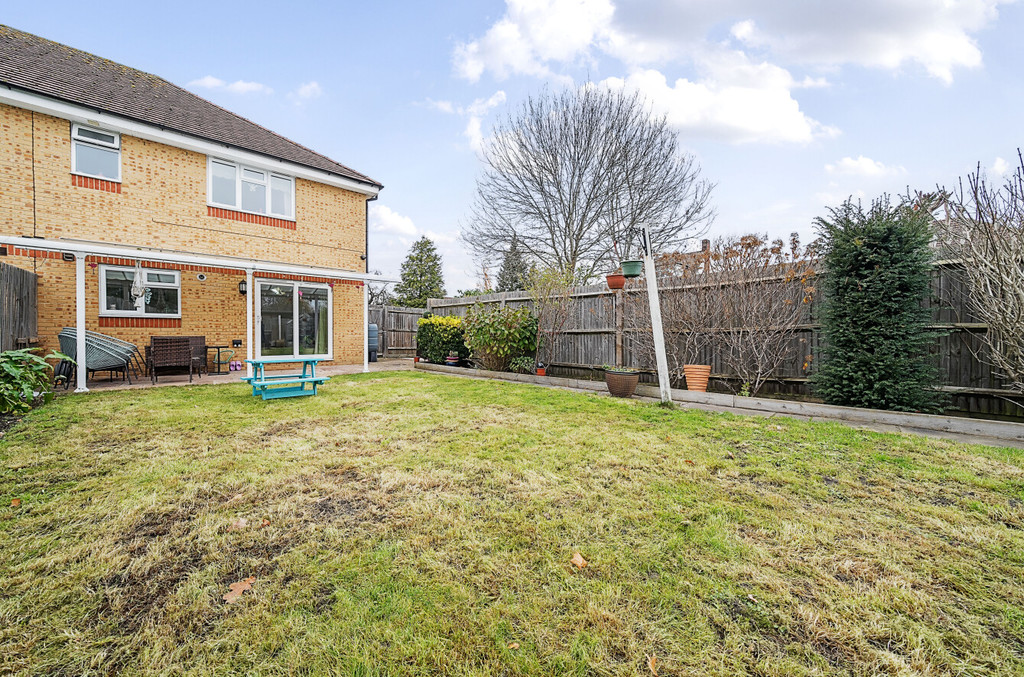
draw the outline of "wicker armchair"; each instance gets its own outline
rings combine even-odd
[[[152,383],[157,383],[159,374],[180,373],[188,373],[190,383],[192,379],[194,366],[194,352],[189,337],[152,336],[149,350],[147,350],[148,362]]]

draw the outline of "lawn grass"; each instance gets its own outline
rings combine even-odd
[[[661,675],[1023,674],[1024,660],[1024,452],[855,430],[839,425],[711,414],[514,384],[405,372],[334,377],[318,397],[263,402],[241,385],[166,388],[64,397],[28,417],[0,440],[0,674],[649,675],[648,655]],[[253,575],[255,583],[234,605],[222,600],[230,584]],[[590,562],[583,570],[569,563],[576,551]]]

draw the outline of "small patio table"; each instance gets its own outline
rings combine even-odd
[[[292,397],[316,395],[318,386],[328,381],[329,377],[316,377],[316,366],[322,358],[292,357],[267,357],[258,359],[244,360],[254,366],[254,376],[241,377],[242,381],[248,382],[252,387],[252,396],[261,395],[263,400]],[[265,374],[266,365],[284,364],[297,363],[302,365],[302,373]]]
[[[216,371],[212,372],[219,375],[225,373],[221,368],[222,364],[221,357],[222,351],[226,350],[230,350],[230,346],[226,345],[208,345],[206,350],[216,350],[216,355],[215,359]]]

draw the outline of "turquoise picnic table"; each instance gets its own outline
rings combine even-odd
[[[261,395],[263,400],[301,396],[316,395],[318,386],[328,381],[330,377],[316,376],[316,365],[323,358],[291,357],[269,357],[257,359],[244,360],[253,366],[255,375],[242,377],[242,381],[248,382],[252,387],[252,396]],[[302,373],[272,373],[268,375],[264,372],[266,365],[285,364],[291,363],[302,364]]]

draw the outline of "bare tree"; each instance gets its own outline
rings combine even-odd
[[[980,167],[952,192],[940,191],[936,222],[940,243],[948,256],[961,264],[959,270],[968,290],[968,305],[979,321],[989,326],[979,338],[988,350],[981,357],[997,370],[1012,390],[1024,394],[1024,159],[1018,151],[1019,164],[1015,172],[997,189],[989,185]]]
[[[768,241],[766,236],[749,235],[739,238],[720,239],[703,252],[675,253],[659,256],[657,266],[663,321],[671,378],[681,381],[684,365],[710,363],[717,356],[727,373],[739,377],[735,389],[755,395],[786,359],[794,357],[794,339],[801,325],[809,321],[808,313],[814,290],[817,257],[813,246],[801,247],[798,237],[794,234],[787,249],[782,240]],[[653,345],[644,284],[627,289],[625,316],[633,348],[646,364],[653,362]]]
[[[572,279],[561,271],[551,268],[540,269],[535,268],[529,272],[528,290],[533,302],[533,309],[538,321],[538,327],[535,352],[537,361],[546,364],[551,363],[568,337],[566,331],[576,328],[573,321],[578,313],[578,304],[573,295]]]
[[[683,380],[685,365],[706,363],[708,350],[717,321],[717,312],[712,301],[712,290],[706,275],[709,254],[705,251],[693,253],[672,253],[660,255],[656,261],[661,311],[671,380],[678,382]],[[636,281],[620,293],[625,340],[636,362],[646,366],[655,364],[655,351],[645,281]]]
[[[367,282],[368,305],[373,306],[379,306],[388,305],[392,299],[392,295],[388,287],[389,283]],[[378,276],[382,274],[380,270],[375,270],[371,273]]]
[[[749,235],[740,238],[720,239],[715,242],[709,256],[708,276],[712,291],[712,302],[720,314],[720,328],[715,333],[714,346],[727,370],[739,377],[739,389],[746,394],[755,395],[786,359],[794,356],[793,341],[801,325],[810,321],[809,312],[817,269],[817,255],[814,244],[801,248],[799,237],[793,233],[787,250],[782,240],[767,241],[767,236]]]
[[[692,156],[681,151],[679,141],[664,117],[654,117],[640,95],[590,86],[532,97],[496,127],[482,154],[484,172],[477,182],[476,199],[461,238],[480,259],[497,261],[514,239],[532,261],[571,276],[578,283],[586,283],[601,271],[617,267],[616,255],[628,257],[636,241],[632,230],[647,222],[655,247],[660,251],[676,249],[714,218],[710,197],[713,185],[700,177],[700,169]]]

